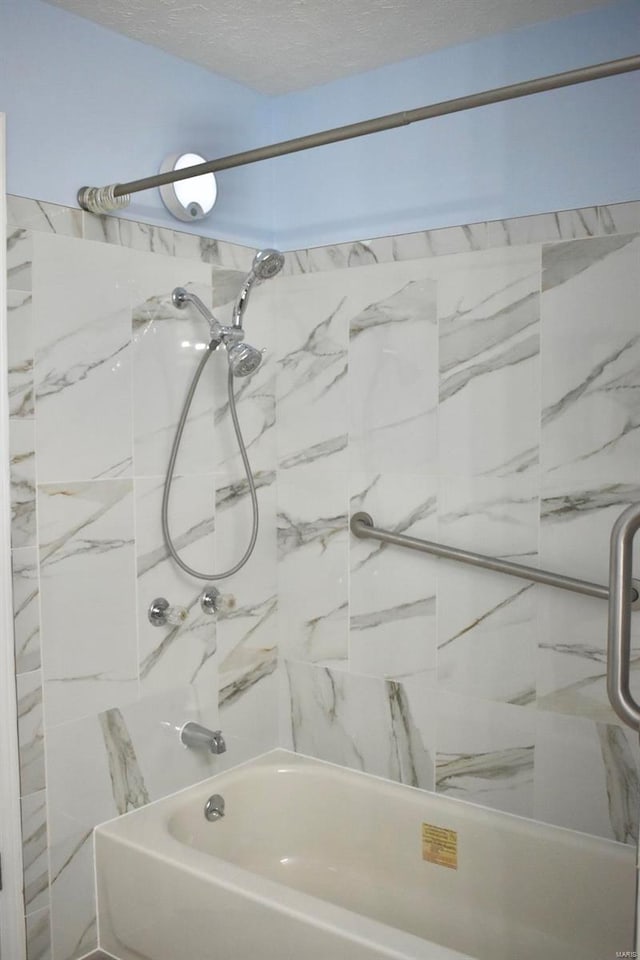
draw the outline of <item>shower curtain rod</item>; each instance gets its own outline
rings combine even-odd
[[[483,106],[634,71],[640,70],[640,54],[501,87],[414,109],[393,113],[269,145],[183,168],[124,183],[117,183],[102,187],[82,187],[78,193],[78,202],[81,208],[97,214],[105,213],[128,205],[131,194],[183,180],[297,152],[396,128],[402,126]]]

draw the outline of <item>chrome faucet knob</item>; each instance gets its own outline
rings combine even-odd
[[[153,600],[148,609],[148,618],[150,623],[155,626],[163,626],[168,624],[174,626],[178,626],[188,618],[188,610],[181,606],[172,606],[166,598],[161,597]]]

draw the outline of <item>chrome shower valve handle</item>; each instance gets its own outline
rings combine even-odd
[[[180,626],[189,616],[188,610],[184,607],[171,605],[167,599],[161,597],[153,600],[148,609],[148,618],[150,623],[155,627],[168,625],[175,626]]]

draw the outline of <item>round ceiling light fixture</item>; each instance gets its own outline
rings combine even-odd
[[[217,185],[214,173],[208,173],[167,184],[159,187],[161,197],[166,207],[173,216],[182,221],[194,221],[202,219],[209,215],[215,203],[217,195]],[[173,154],[166,158],[160,169],[160,174],[185,168],[206,162],[205,158],[195,153]]]

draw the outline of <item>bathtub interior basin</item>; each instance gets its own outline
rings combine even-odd
[[[377,957],[419,960],[452,960],[464,957],[479,960],[598,960],[632,948],[635,883],[635,852],[629,847],[446,798],[277,749],[264,756],[96,829],[96,844],[100,946],[125,960],[242,960],[296,958],[307,960],[360,960]],[[212,823],[204,817],[205,802],[214,793],[225,797],[225,817]]]

